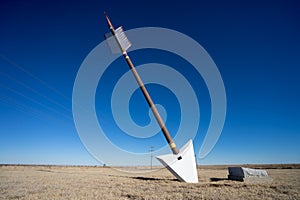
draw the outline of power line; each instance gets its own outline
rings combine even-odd
[[[29,76],[38,81],[51,90],[57,94],[68,100],[70,100],[70,98],[69,98],[53,87],[30,72],[26,70],[18,64],[13,61],[4,55],[2,54],[0,54],[0,57],[8,63],[13,66],[17,68],[25,73]]]
[[[57,110],[38,101],[30,97],[29,97],[18,91],[4,85],[0,84],[0,88],[1,87],[7,90],[8,90],[13,93],[22,97],[36,104],[37,105],[39,105],[55,113],[59,114],[72,121],[73,121],[73,118],[68,115]]]
[[[57,105],[58,106],[69,112],[71,112],[71,110],[60,103],[52,99],[36,90],[31,87],[27,84],[26,84],[3,72],[0,72],[0,74],[2,74],[8,78],[22,86],[36,94],[44,98],[50,102]]]

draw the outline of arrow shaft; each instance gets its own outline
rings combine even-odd
[[[106,18],[111,32],[115,39],[127,63],[137,82],[147,102],[157,121],[173,153],[174,154],[178,154],[179,152],[168,130],[159,113],[149,94],[136,69],[126,51],[122,46],[120,42],[116,36],[114,27],[113,26],[107,15],[106,14]]]

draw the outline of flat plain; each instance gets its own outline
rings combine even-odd
[[[183,199],[300,199],[300,165],[265,165],[245,166],[248,167],[266,169],[272,181],[254,182],[243,182],[228,180],[227,177],[228,173],[227,166],[202,166],[198,167],[199,183],[195,184],[182,183],[176,180],[166,169],[162,168],[158,169],[154,172],[137,174],[138,173],[125,173],[110,167],[65,166],[4,165],[0,165],[0,199],[168,199],[172,200]]]

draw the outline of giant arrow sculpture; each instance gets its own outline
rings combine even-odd
[[[118,47],[126,61],[138,84],[144,96],[156,119],[173,153],[173,154],[162,155],[156,157],[173,175],[181,181],[191,183],[198,183],[198,178],[194,152],[192,140],[188,141],[179,151],[175,144],[156,107],[151,98],[147,90],[135,68],[128,54],[127,55],[127,50],[131,45],[121,27],[115,29],[112,24],[108,16],[105,14],[106,19],[112,35],[115,41]]]

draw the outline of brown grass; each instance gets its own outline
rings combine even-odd
[[[173,199],[171,200],[179,199],[300,199],[300,171],[299,167],[290,168],[287,166],[281,166],[276,168],[272,165],[267,171],[274,181],[267,183],[246,183],[227,180],[227,171],[226,166],[221,167],[211,166],[203,166],[198,169],[199,184],[190,184],[179,182],[165,169],[146,174],[130,174],[122,173],[111,168],[95,167],[76,167],[54,166],[6,166],[2,165],[0,168],[0,199]]]

